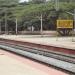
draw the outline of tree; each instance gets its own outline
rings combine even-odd
[[[46,0],[30,0],[32,3],[36,3],[37,4],[46,2]]]
[[[1,25],[2,29],[3,30],[8,31],[11,26],[9,25],[12,25],[12,29],[13,29],[13,25],[12,24],[13,20],[11,20],[10,16],[13,15],[11,9],[13,7],[19,3],[19,0],[0,0],[0,18],[2,21],[2,27]]]
[[[75,0],[58,0],[60,2],[75,2]],[[49,1],[55,2],[56,0],[51,0]]]

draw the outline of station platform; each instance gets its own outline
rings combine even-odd
[[[33,43],[39,44],[46,45],[50,46],[48,45],[58,47],[71,49],[75,50],[75,37],[52,37],[48,35],[0,35],[0,38],[9,39],[14,40],[21,41],[25,42],[23,41]]]
[[[8,52],[1,50],[0,51],[0,75],[69,75],[65,73],[52,68],[46,66],[38,63],[30,60],[26,58],[21,57],[14,54],[12,54]]]

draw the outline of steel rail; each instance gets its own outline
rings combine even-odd
[[[38,48],[44,49],[42,50],[50,52],[49,51],[51,52],[52,51],[64,54],[71,56],[74,56],[75,54],[75,49],[72,49],[60,47],[53,46],[49,45],[51,46],[39,44],[28,42],[19,41],[7,39],[2,39],[1,37],[0,42],[5,42],[13,44],[22,45],[33,47]]]
[[[23,50],[14,48],[9,46],[1,45],[0,46],[1,49],[5,49],[5,50],[13,52],[24,56],[27,57],[40,61],[47,64],[52,65],[67,71],[73,73],[75,73],[75,64],[64,61],[60,60],[54,58],[41,55],[30,52]]]
[[[56,53],[49,52],[37,49],[33,48],[32,49],[27,47],[24,47],[19,45],[19,46],[11,44],[7,43],[9,44],[5,43],[1,43],[1,45],[9,46],[14,48],[23,50],[31,52],[36,54],[43,55],[49,57],[55,58],[61,60],[68,62],[73,63],[75,64],[75,57],[72,57],[60,54]]]
[[[25,45],[27,44],[23,44],[21,43],[20,45],[20,42],[16,43],[17,41],[15,43],[11,43],[14,41],[9,42],[5,41],[1,41],[0,39],[0,43],[3,44],[7,44],[5,45],[9,44],[13,46],[15,45],[17,47],[18,45],[19,48],[23,48],[21,47],[31,49],[35,49],[34,52],[36,52],[36,50],[44,52],[56,54],[68,57],[73,58],[75,59],[75,55],[71,54],[61,53],[63,52],[51,51],[53,50],[49,49],[50,50],[41,48],[31,46]]]

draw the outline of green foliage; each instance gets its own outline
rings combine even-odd
[[[46,0],[30,0],[30,2],[38,4],[46,2]]]
[[[30,25],[36,25],[34,26],[39,25],[38,28],[39,26],[39,30],[40,28],[40,15],[43,14],[43,21],[44,29],[51,29],[53,25],[53,28],[56,24],[56,20],[59,19],[73,19],[73,16],[66,13],[66,11],[74,13],[73,12],[73,11],[75,7],[75,3],[60,3],[59,5],[60,7],[58,12],[56,11],[54,7],[56,6],[52,3],[44,3],[42,4],[30,4],[22,7],[21,5],[21,7],[17,7],[15,8],[15,12],[14,12],[16,16],[20,19],[20,23],[23,24],[24,24],[24,26],[29,24]],[[48,27],[46,27],[47,24]],[[28,24],[26,23],[29,22]]]
[[[6,11],[7,13],[7,17],[10,23],[9,24],[11,23],[10,20],[13,22],[15,22],[15,18],[19,19],[18,20],[19,30],[23,30],[27,28],[28,26],[32,26],[32,25],[34,26],[36,30],[40,30],[40,17],[42,13],[43,17],[43,29],[46,29],[44,30],[49,29],[56,29],[56,20],[59,19],[73,19],[73,16],[66,13],[66,11],[74,13],[73,12],[73,11],[75,7],[75,2],[71,2],[73,1],[69,2],[68,1],[66,2],[59,2],[59,8],[60,6],[59,11],[56,11],[55,8],[55,3],[53,2],[48,2],[44,3],[46,2],[42,3],[38,4],[39,3],[29,3],[31,2],[27,3],[27,2],[22,3],[18,3],[19,0],[12,0],[14,1],[8,0],[0,0],[1,5],[0,6],[2,8],[0,13],[1,17],[5,18],[3,17],[6,15],[4,15]],[[39,0],[34,0],[37,1]],[[5,2],[2,2],[3,1]],[[8,10],[5,10],[6,9]]]
[[[19,1],[20,0],[0,0],[0,7],[8,7],[12,5],[16,5]]]

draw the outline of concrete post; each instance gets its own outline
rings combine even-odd
[[[18,32],[18,26],[17,17],[16,20],[16,29],[15,27],[16,31],[16,36]]]
[[[55,0],[55,8],[57,12],[59,9],[59,0]]]
[[[75,30],[75,8],[74,10],[74,32]]]
[[[0,21],[0,35],[1,33],[1,19]]]
[[[43,25],[42,14],[41,15],[41,30],[40,30],[42,34],[43,29]]]
[[[7,26],[7,13],[5,13],[5,34],[7,34],[7,29],[8,31]]]

